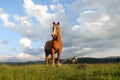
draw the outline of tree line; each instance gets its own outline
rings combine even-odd
[[[80,64],[85,63],[91,64],[94,63],[92,64],[97,63],[97,64],[100,63],[116,63],[120,62],[120,57],[115,57],[101,58],[92,58],[88,57],[84,57],[82,58],[77,58],[77,60],[76,64]],[[44,59],[43,61],[34,61],[20,62],[0,62],[0,64],[4,64],[15,65],[22,65],[35,64],[45,64],[45,63]],[[62,62],[63,61],[67,59],[61,59],[61,64]],[[69,63],[65,63],[66,64],[71,64]],[[63,63],[63,64],[64,64],[64,63]]]

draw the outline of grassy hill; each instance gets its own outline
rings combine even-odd
[[[48,66],[47,66],[43,64],[21,65],[12,65],[4,64],[0,64],[0,80],[119,80],[120,76],[120,63],[110,63],[108,64],[64,64],[58,67],[54,66],[54,67],[50,65]]]

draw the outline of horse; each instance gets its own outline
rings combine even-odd
[[[57,64],[60,65],[61,64],[60,61],[60,57],[62,50],[62,41],[60,29],[60,23],[59,22],[57,23],[53,22],[52,31],[52,35],[51,33],[52,39],[53,40],[49,40],[45,43],[44,52],[45,50],[45,55],[46,65],[48,65],[48,61],[49,57],[48,59],[49,55],[51,55],[52,60],[52,64],[54,67],[55,57],[54,56],[57,52],[57,56],[58,60],[57,58]]]
[[[77,57],[75,55],[74,57],[68,58],[67,59],[67,63],[68,63],[72,64],[77,62]]]

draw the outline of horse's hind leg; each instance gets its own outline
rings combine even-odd
[[[48,56],[50,55],[46,54],[45,57],[47,67],[48,65]]]

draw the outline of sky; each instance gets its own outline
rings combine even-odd
[[[52,39],[51,34],[51,29],[53,21],[58,22],[60,22],[60,26],[62,38],[63,46],[62,51],[61,58],[66,58],[74,56],[81,57],[91,57],[100,58],[105,57],[120,56],[120,4],[120,0],[11,0],[13,1],[7,0],[0,0],[0,62],[16,62],[33,61],[44,60],[44,46],[46,41]]]

